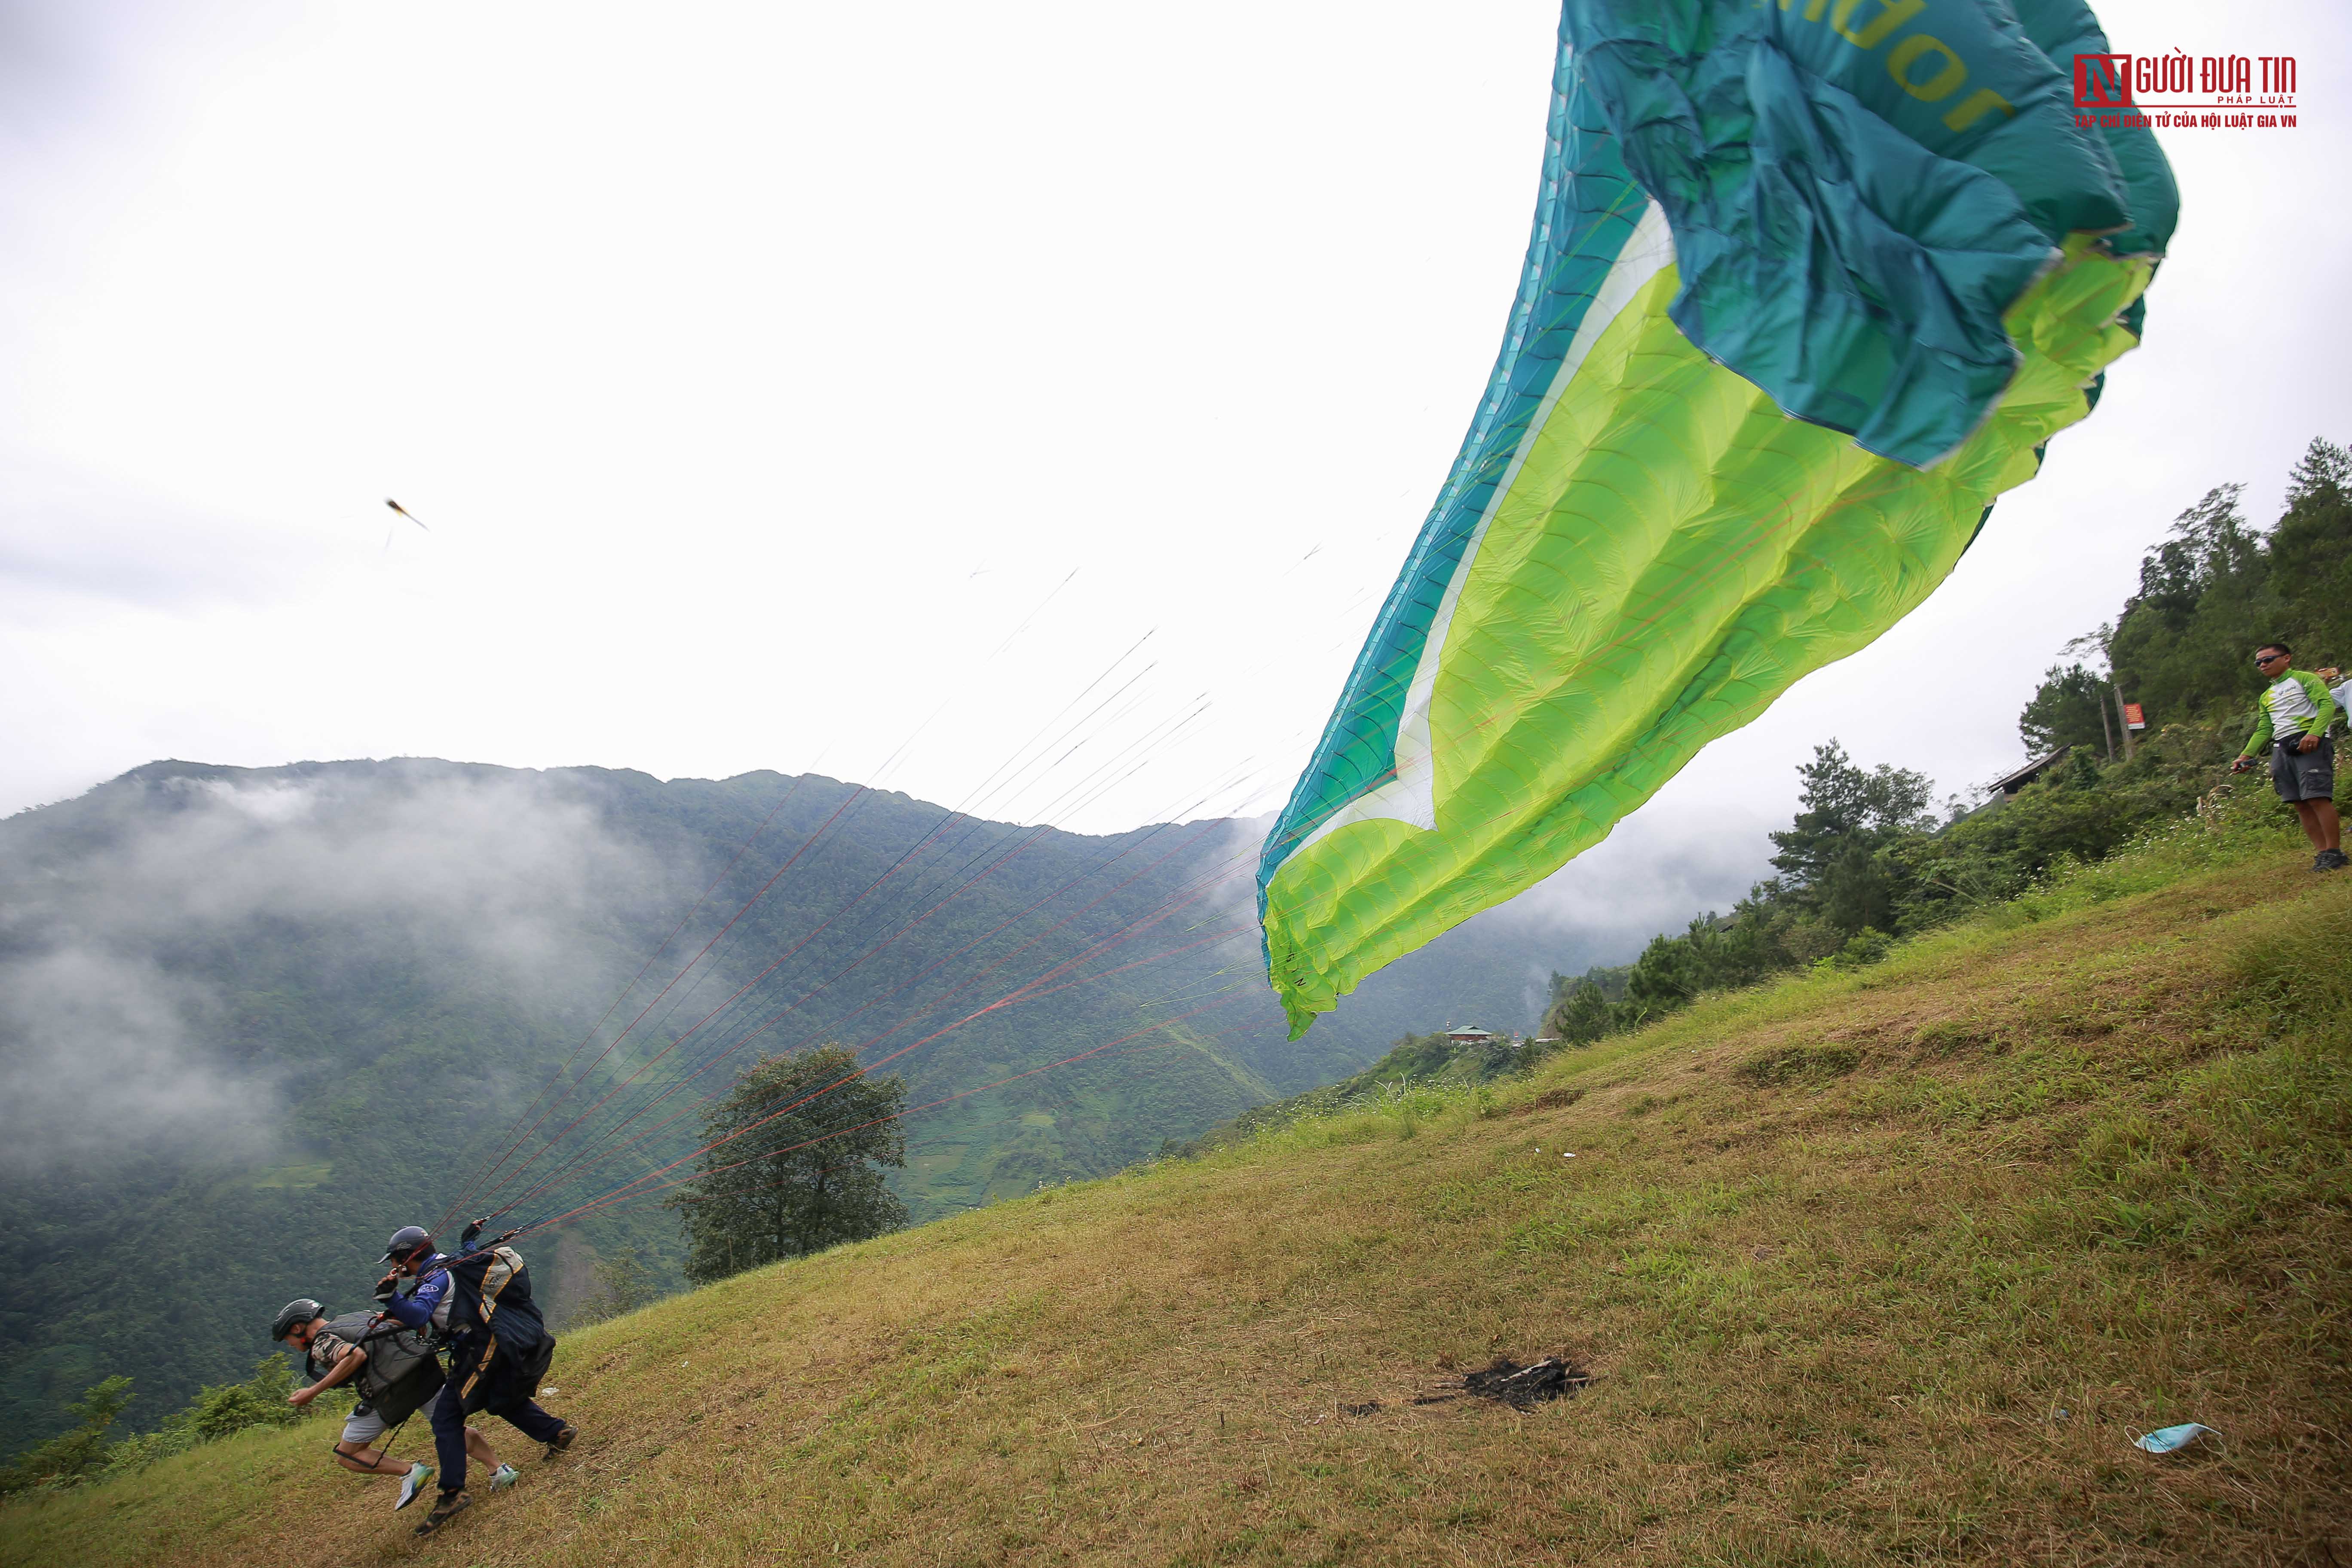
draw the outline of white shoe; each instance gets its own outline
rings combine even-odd
[[[395,1511],[404,1509],[412,1503],[419,1494],[425,1483],[433,1473],[433,1467],[420,1461],[413,1464],[403,1480],[398,1500],[395,1505]]]
[[[520,1479],[520,1472],[510,1464],[501,1464],[493,1474],[490,1482],[491,1490],[504,1489],[516,1484]]]

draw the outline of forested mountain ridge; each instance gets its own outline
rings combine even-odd
[[[1548,955],[1538,934],[1471,926],[1384,973],[1304,1041],[1289,1043],[1257,973],[1246,894],[1252,826],[1216,819],[1097,837],[962,818],[923,801],[813,775],[667,781],[615,769],[520,770],[405,759],[247,770],[167,761],[0,824],[0,1412],[10,1448],[45,1433],[62,1400],[112,1372],[138,1379],[134,1425],[250,1365],[269,1311],[294,1293],[355,1300],[391,1227],[438,1215],[508,1142],[520,1114],[569,1057],[584,1078],[508,1162],[521,1164],[577,1115],[586,1118],[484,1206],[510,1202],[580,1156],[592,1162],[511,1210],[508,1222],[554,1213],[687,1152],[697,1116],[661,1127],[761,1051],[837,1038],[877,1058],[939,1034],[878,1070],[904,1072],[917,1105],[900,1190],[918,1221],[1064,1178],[1108,1171],[1262,1102],[1347,1074],[1405,1035],[1456,1017],[1517,1018]],[[532,1256],[560,1313],[599,1251],[625,1243],[673,1265],[678,1229],[656,1196],[541,1236]],[[604,1059],[599,1052],[707,942],[715,944]],[[677,935],[599,1032],[596,1020],[673,928]],[[1039,994],[950,1027],[1041,975]]]

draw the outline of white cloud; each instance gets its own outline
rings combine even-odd
[[[0,964],[0,1164],[23,1171],[45,1168],[63,1160],[104,1160],[165,1148],[226,1157],[256,1157],[268,1147],[274,1131],[275,1095],[268,1075],[234,1068],[201,1042],[199,1032],[215,1000],[205,988],[170,976],[149,961],[92,946],[74,945]]]
[[[0,910],[0,1157],[22,1165],[128,1149],[249,1156],[275,1136],[279,1064],[241,1057],[217,1028],[228,1000],[180,950],[250,939],[258,921],[337,929],[336,964],[478,963],[527,1009],[544,1014],[612,984],[584,936],[614,905],[659,901],[693,877],[691,857],[614,837],[580,786],[536,777],[393,764],[373,778],[177,778],[107,789],[51,823],[29,818],[0,829],[7,901]],[[55,854],[41,834],[89,835],[100,847]]]

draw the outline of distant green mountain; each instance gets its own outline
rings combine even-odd
[[[838,1039],[910,1083],[909,1162],[898,1184],[918,1221],[1124,1163],[1374,1061],[1397,1038],[1471,1016],[1505,1029],[1532,1023],[1549,955],[1538,932],[1479,921],[1384,971],[1302,1041],[1288,1042],[1258,970],[1248,876],[1257,826],[1215,819],[1097,837],[969,818],[910,797],[820,777],[757,773],[715,783],[587,768],[539,772],[403,759],[249,770],[158,762],[68,801],[0,821],[0,1420],[10,1449],[53,1429],[59,1403],[109,1373],[138,1379],[137,1424],[249,1367],[271,1310],[297,1293],[347,1306],[362,1300],[384,1237],[400,1223],[434,1222],[504,1150],[521,1174],[462,1206],[510,1206],[500,1225],[559,1215],[693,1149],[698,1100],[759,1052]],[[604,1249],[633,1245],[673,1270],[677,1228],[656,1194],[535,1235],[523,1245],[559,1317]],[[551,1079],[562,1087],[529,1137],[514,1134]]]

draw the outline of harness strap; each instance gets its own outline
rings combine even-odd
[[[496,1355],[499,1346],[492,1327],[499,1295],[520,1270],[519,1258],[518,1267],[509,1271],[497,1286],[484,1294],[482,1303],[482,1323],[488,1343],[459,1394],[460,1402],[470,1396],[473,1389]]]
[[[373,1471],[381,1471],[394,1442],[406,1423],[405,1418],[402,1423],[393,1427],[376,1447],[376,1458],[364,1464],[363,1468]],[[332,1446],[331,1451],[341,1458],[359,1464],[356,1455],[348,1454],[339,1443]],[[370,1446],[362,1443],[362,1447]]]

